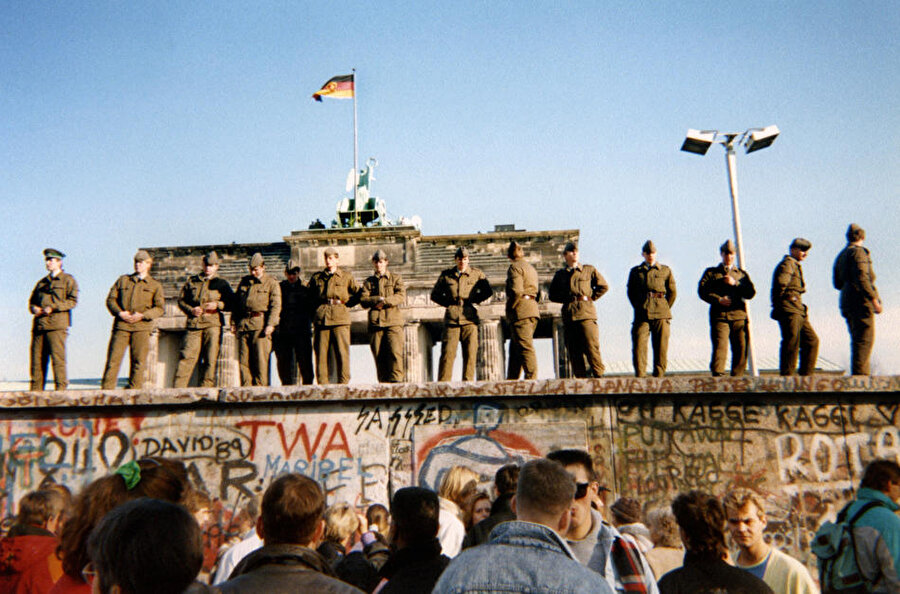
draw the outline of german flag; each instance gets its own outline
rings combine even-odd
[[[333,77],[324,84],[321,89],[312,95],[315,100],[321,102],[324,95],[332,98],[343,99],[352,98],[354,95],[354,74],[349,75],[342,75]]]

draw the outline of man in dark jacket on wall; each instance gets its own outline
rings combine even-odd
[[[801,263],[806,258],[812,243],[803,238],[795,238],[789,248],[789,254],[784,256],[774,271],[771,292],[772,318],[779,323],[782,338],[780,350],[780,375],[785,376],[798,374],[798,357],[800,362],[799,375],[803,376],[810,375],[814,371],[818,352],[819,340],[809,321],[807,307],[802,302],[802,295],[806,290]]]
[[[837,256],[833,269],[833,286],[840,291],[840,310],[847,324],[851,340],[851,375],[870,375],[870,360],[875,338],[875,315],[883,312],[883,305],[877,289],[874,284],[876,279],[869,250],[863,246],[866,232],[857,224],[851,224],[846,233],[848,244]]]
[[[264,494],[257,529],[263,540],[264,546],[247,556],[235,567],[230,579],[219,586],[222,594],[246,594],[253,593],[278,594],[304,591],[340,594],[357,594],[361,591],[336,579],[325,561],[314,550],[324,531],[325,497],[318,483],[300,474],[292,473],[281,476],[272,483]]]

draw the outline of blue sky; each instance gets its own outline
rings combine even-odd
[[[612,286],[599,305],[602,346],[607,360],[630,361],[630,312],[624,292],[628,269],[640,261],[640,246],[651,237],[679,283],[669,358],[708,359],[706,307],[695,295],[702,269],[718,262],[717,248],[732,232],[724,154],[715,146],[704,159],[678,151],[687,128],[716,128],[727,132],[776,123],[783,133],[770,149],[737,157],[747,266],[760,294],[752,303],[758,356],[777,355],[778,326],[768,318],[770,274],[794,236],[808,237],[814,245],[804,266],[812,322],[822,338],[821,355],[842,365],[849,359],[848,340],[830,281],[831,265],[851,220],[866,228],[886,312],[878,318],[874,366],[879,373],[900,373],[900,273],[892,263],[898,247],[900,48],[900,13],[895,2],[508,2],[84,3],[11,1],[0,7],[0,226],[5,248],[0,267],[0,379],[27,378],[30,319],[24,304],[43,270],[41,250],[49,245],[63,250],[82,291],[69,341],[70,377],[100,376],[111,319],[104,306],[105,293],[118,275],[129,271],[137,247],[277,240],[317,218],[330,221],[352,161],[352,102],[309,98],[329,77],[358,69],[360,161],[374,155],[379,161],[373,193],[385,199],[391,215],[421,215],[425,234],[473,233],[507,222],[526,229],[581,229],[582,260],[595,264]]]

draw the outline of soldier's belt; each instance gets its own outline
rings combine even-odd
[[[203,313],[208,314],[213,314],[218,312],[218,309],[216,308],[212,309],[205,309],[204,308]]]
[[[573,296],[572,298],[572,302],[577,302],[588,301],[591,299],[587,296]]]
[[[330,298],[326,300],[327,304],[332,305],[345,304],[343,303],[345,302],[340,299],[334,298]]]
[[[248,316],[252,318],[261,317],[265,315],[265,312],[250,312]]]
[[[524,295],[523,294],[522,299],[528,300],[532,300],[535,299],[535,296],[529,295]]]
[[[663,298],[667,295],[663,292],[656,292],[648,291],[648,294],[650,297]]]

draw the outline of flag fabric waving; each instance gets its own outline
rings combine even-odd
[[[324,84],[321,89],[312,95],[315,100],[321,102],[324,95],[332,98],[343,99],[352,98],[354,95],[354,74],[349,75],[342,75],[333,77]]]

